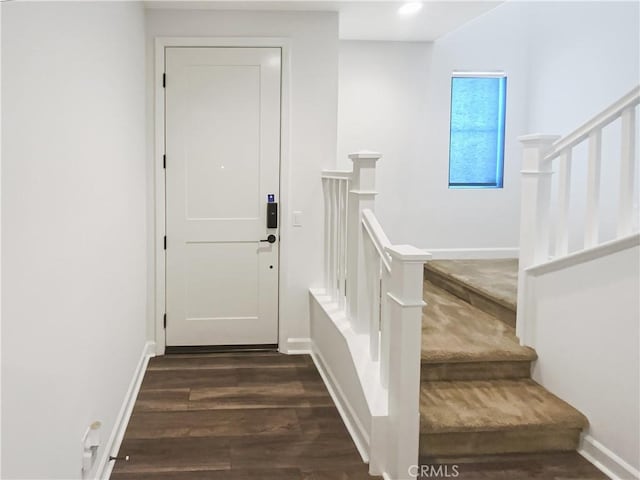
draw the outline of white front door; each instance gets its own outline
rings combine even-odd
[[[238,345],[276,344],[278,331],[278,228],[267,228],[267,202],[279,200],[281,48],[190,48],[176,47],[165,49],[166,81],[165,91],[166,113],[165,123],[166,153],[166,342],[168,346]],[[275,243],[261,242],[270,235],[275,236]]]

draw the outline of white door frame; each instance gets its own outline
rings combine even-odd
[[[154,333],[157,355],[164,355],[166,343],[164,319],[166,300],[166,271],[164,241],[166,233],[165,200],[165,170],[163,166],[163,160],[165,141],[165,112],[163,80],[165,69],[165,47],[267,47],[282,48],[281,65],[281,129],[279,223],[280,243],[278,276],[279,286],[283,285],[283,273],[289,267],[288,242],[291,225],[289,220],[290,160],[290,40],[286,38],[258,37],[156,37],[155,42],[155,68],[154,73],[155,111],[154,167],[155,189],[155,219],[154,238],[155,259],[154,314]],[[286,340],[281,335],[288,330],[284,324],[286,319],[280,315],[283,309],[283,289],[279,287],[278,294],[279,313],[278,332],[279,346],[286,345]]]

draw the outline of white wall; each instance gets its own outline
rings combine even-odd
[[[529,90],[532,99],[528,109],[528,128],[533,132],[548,132],[566,135],[636,86],[640,80],[640,2],[555,2],[551,5],[535,3],[529,6],[528,21],[531,25],[529,58],[532,80]]]
[[[420,220],[411,241],[428,248],[513,248],[518,246],[519,224],[519,177],[521,152],[517,137],[527,131],[526,121],[527,89],[530,81],[527,62],[526,17],[520,4],[509,2],[491,11],[448,35],[434,42],[432,72],[429,85],[430,111],[430,123],[428,129],[429,147],[426,153],[432,160],[418,170],[422,176],[430,178],[425,186],[425,195],[430,195],[427,201],[417,197],[410,200],[419,205],[416,215]],[[500,189],[447,189],[448,167],[450,100],[450,76],[454,70],[473,71],[505,71],[508,77],[505,134],[504,187]]]
[[[393,241],[412,243],[430,249],[510,249],[518,246],[521,148],[517,136],[537,131],[565,134],[632,88],[639,78],[638,65],[640,55],[638,2],[519,2],[511,1],[499,6],[431,44],[380,42],[340,42],[339,153],[341,161],[348,151],[357,148],[379,149],[385,156],[379,164],[379,195],[376,207],[382,223]],[[448,189],[448,164],[450,77],[453,70],[484,71],[502,70],[508,74],[504,189]],[[613,218],[614,205],[610,201],[604,215]],[[575,187],[576,197],[584,198],[584,188]],[[602,182],[609,181],[610,172],[605,167]]]
[[[76,2],[62,3],[11,2],[3,4],[2,27],[2,292],[2,478],[72,479],[81,477],[81,437],[92,420],[101,420],[103,445],[109,437],[145,343],[145,283],[144,36],[143,10],[139,3]]]
[[[526,320],[534,323],[535,348],[539,357],[534,370],[534,378],[547,388],[577,408],[588,417],[590,424],[586,447],[592,451],[590,439],[595,439],[637,470],[640,469],[640,371],[639,363],[640,337],[638,293],[640,289],[640,248],[636,246],[606,257],[600,258],[559,271],[543,274],[535,279],[536,308],[533,317]],[[605,456],[598,459],[615,466],[613,461]],[[622,470],[621,479],[631,478],[631,474]]]
[[[295,13],[283,12],[247,12],[202,10],[198,11],[157,9],[146,12],[147,57],[147,99],[148,191],[150,230],[148,241],[153,246],[154,159],[153,154],[154,37],[287,37],[291,44],[290,139],[290,165],[282,164],[281,199],[288,201],[281,212],[281,262],[280,347],[287,351],[287,339],[309,338],[309,318],[308,289],[322,279],[322,196],[320,174],[322,168],[335,168],[337,103],[338,33],[338,15],[330,12]],[[303,227],[291,227],[292,211],[303,211]],[[154,336],[154,310],[150,307],[148,318],[148,335]],[[155,271],[152,267],[148,272],[150,289],[149,293],[150,305],[154,300],[152,288]],[[153,265],[153,248],[149,248],[149,263]]]
[[[521,44],[525,42],[519,6],[510,4],[491,11],[471,23],[431,44],[380,42],[340,42],[339,151],[341,156],[358,145],[371,149],[378,148],[385,156],[379,163],[379,192],[376,207],[380,220],[393,242],[410,243],[431,249],[484,248],[509,248],[517,246],[518,182],[520,151],[515,137],[526,132],[524,107],[527,77],[526,64]],[[509,74],[505,161],[505,185],[503,189],[448,189],[448,164],[450,77],[452,70],[504,70]],[[357,83],[360,78],[366,78],[370,71],[373,76],[382,74],[383,82],[380,86],[378,77],[369,80],[370,88],[359,89]],[[393,96],[387,92],[397,91]]]
[[[0,253],[2,248],[2,211],[1,213],[2,184],[1,180],[2,174],[2,117],[1,113],[2,109],[2,3],[0,3]],[[2,343],[1,339],[2,327],[2,297],[1,293],[2,289],[2,255],[0,255],[0,360],[1,362],[2,350]],[[2,383],[0,379],[0,477],[2,470],[2,457],[1,453],[2,449],[2,437],[1,433],[2,429]]]
[[[352,169],[352,164],[346,155],[359,150],[371,150],[381,152],[385,156],[376,164],[377,186],[378,192],[376,212],[392,242],[402,243],[403,239],[410,237],[415,229],[413,216],[416,212],[416,205],[409,200],[425,193],[425,182],[416,171],[423,171],[421,164],[429,162],[425,132],[428,124],[428,106],[425,94],[428,90],[431,55],[430,43],[341,41],[339,59],[338,164],[341,169]]]

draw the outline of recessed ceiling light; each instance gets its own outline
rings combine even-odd
[[[403,16],[407,16],[415,14],[421,10],[422,6],[422,2],[408,2],[401,6],[398,10],[398,14]]]

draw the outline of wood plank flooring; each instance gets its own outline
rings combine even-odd
[[[111,479],[119,480],[369,480],[368,467],[362,461],[310,357],[251,352],[244,353],[197,355],[176,355],[153,358],[150,362],[119,453],[131,456],[129,461],[117,461]],[[457,459],[460,480],[561,480],[599,480],[607,478],[576,453]],[[443,470],[440,476],[432,475],[419,478],[446,478]]]
[[[471,458],[460,458],[453,461],[439,458],[440,463],[435,463],[433,469],[425,464],[423,475],[417,478],[423,479],[430,478],[453,478],[454,472],[458,471],[455,477],[459,480],[608,480],[608,477],[576,452],[548,452],[550,453],[496,455]]]
[[[116,480],[183,480],[242,480],[247,479],[276,480],[357,480],[375,478],[368,475],[368,465],[363,463],[310,357],[305,355],[291,356],[265,352],[199,355],[172,355],[151,359],[120,450],[119,456],[129,455],[130,461],[117,461],[111,479]]]

